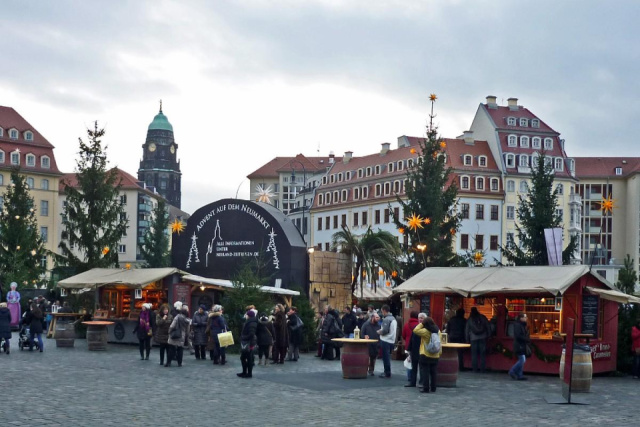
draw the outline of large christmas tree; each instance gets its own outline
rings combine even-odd
[[[169,255],[169,216],[167,210],[167,205],[165,201],[160,199],[153,211],[153,219],[149,228],[144,236],[144,242],[140,249],[142,256],[146,263],[146,267],[154,268],[165,267],[169,266],[170,262]]]
[[[3,198],[3,205],[0,215],[0,279],[7,289],[9,283],[15,282],[22,286],[26,284],[33,285],[40,281],[45,268],[40,261],[46,253],[39,231],[33,199],[29,193],[29,189],[25,177],[14,170],[11,174],[11,182],[8,186]]]
[[[419,159],[408,169],[405,192],[406,200],[397,197],[402,209],[403,217],[394,217],[395,225],[401,233],[408,235],[409,244],[405,246],[404,267],[400,278],[405,279],[414,275],[426,267],[442,267],[458,265],[458,257],[452,247],[452,241],[460,225],[460,215],[457,211],[457,185],[449,179],[453,169],[446,166],[446,142],[437,136],[437,130],[433,125],[433,105],[436,99],[436,95],[431,95],[431,118],[426,137],[419,142]]]
[[[63,210],[62,239],[59,245],[62,255],[56,257],[59,265],[70,267],[75,274],[97,267],[104,268],[118,266],[118,244],[126,232],[128,221],[123,203],[120,198],[120,190],[121,186],[116,169],[107,170],[107,156],[101,140],[105,130],[99,129],[96,121],[93,130],[87,128],[88,142],[79,139],[80,148],[75,177],[78,184],[65,183],[64,192],[66,199]]]
[[[531,187],[527,194],[519,194],[518,199],[516,230],[519,246],[512,242],[502,247],[502,253],[509,263],[517,266],[534,265],[549,265],[545,238],[544,229],[562,227],[562,215],[557,211],[558,201],[558,188],[554,188],[554,181],[553,166],[547,159],[543,151],[533,162],[532,167]],[[562,254],[563,264],[569,264],[571,255],[575,251],[577,244],[577,237],[573,236]]]

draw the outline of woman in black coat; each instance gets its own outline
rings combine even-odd
[[[30,340],[29,351],[33,351],[34,339],[37,336],[39,347],[39,351],[43,353],[43,342],[42,338],[43,326],[43,322],[44,316],[42,312],[35,303],[32,303],[30,311],[26,313],[23,323],[29,325],[30,329]]]
[[[6,302],[2,302],[4,303],[0,303],[0,340],[4,339],[5,341],[4,347],[2,349],[7,353],[5,354],[10,354],[10,347],[11,331],[10,326],[12,318]]]
[[[243,327],[240,339],[241,347],[240,357],[243,371],[237,374],[238,377],[245,378],[252,378],[252,371],[254,363],[254,349],[257,344],[257,335],[258,322],[256,317],[256,313],[253,309],[249,309],[245,315],[246,321]]]
[[[281,304],[277,304],[275,308],[274,323],[273,321],[275,331],[274,342],[274,359],[271,364],[279,363],[283,365],[289,342],[288,330],[284,308]]]
[[[262,358],[264,355],[264,365],[266,366],[269,356],[270,352],[270,348],[273,344],[273,338],[275,335],[275,333],[273,325],[266,316],[262,316],[258,324],[257,331],[257,340],[259,361],[259,365],[262,364]]]

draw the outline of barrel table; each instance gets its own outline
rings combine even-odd
[[[102,351],[106,350],[107,344],[108,333],[107,326],[115,324],[114,322],[106,321],[84,321],[83,324],[87,325],[87,339],[88,349],[91,351]]]
[[[343,347],[341,353],[341,362],[343,374],[343,378],[348,379],[366,379],[368,370],[369,358],[368,344],[379,342],[377,340],[365,339],[336,338],[331,341],[343,343]]]
[[[591,355],[590,351],[586,351],[575,348],[573,350],[573,361],[571,377],[571,391],[578,393],[586,393],[590,392],[593,371]],[[560,363],[559,374],[561,379],[563,379],[565,367],[565,350],[563,348]]]
[[[470,344],[458,343],[445,343],[441,344],[442,349],[442,353],[438,363],[436,381],[438,387],[457,387],[457,382],[459,369],[458,352],[459,349],[463,349],[470,348]]]
[[[52,313],[52,321],[50,322],[46,337],[49,338],[56,338],[56,332],[58,329],[58,322],[64,322],[62,323],[72,322],[76,319],[84,315],[80,313]],[[62,347],[68,345],[59,345]],[[64,330],[66,331],[67,329],[65,326]],[[73,344],[69,346],[73,347]]]

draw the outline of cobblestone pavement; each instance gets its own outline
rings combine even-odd
[[[235,377],[240,365],[237,355],[231,355],[227,366],[213,366],[210,361],[199,361],[187,356],[182,367],[160,368],[157,348],[153,348],[150,361],[141,361],[136,346],[110,345],[107,352],[88,352],[85,340],[76,340],[75,349],[56,348],[53,339],[46,340],[44,353],[17,350],[17,336],[14,334],[12,355],[0,354],[0,377],[3,393],[3,403],[0,407],[0,424],[12,426],[111,426],[198,426],[216,423],[227,425],[273,425],[284,423],[291,425],[453,425],[594,425],[625,426],[637,424],[637,412],[640,407],[640,381],[627,378],[594,377],[591,393],[578,395],[590,405],[553,405],[545,403],[545,396],[559,396],[561,387],[558,377],[530,375],[527,382],[512,381],[505,373],[474,374],[466,372],[460,374],[457,388],[439,388],[436,393],[421,394],[415,389],[403,388],[406,376],[401,362],[393,362],[391,380],[371,376],[365,380],[343,380],[340,373],[340,362],[323,361],[305,353],[298,362],[255,367],[253,380]],[[383,365],[378,360],[377,372]]]

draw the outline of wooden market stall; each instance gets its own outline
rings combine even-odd
[[[463,307],[468,318],[471,307],[475,307],[491,321],[493,335],[487,343],[487,369],[508,370],[514,362],[511,353],[513,346],[513,324],[519,312],[527,313],[529,330],[532,338],[533,356],[525,364],[525,371],[537,373],[558,374],[566,319],[571,318],[576,320],[576,333],[594,336],[589,341],[594,374],[616,370],[618,311],[618,303],[640,303],[640,299],[617,291],[610,283],[584,265],[566,266],[495,267],[489,268],[427,268],[393,290],[397,293],[401,293],[403,301],[403,317],[407,318],[411,310],[419,309],[432,317],[441,328],[459,307]],[[465,366],[470,368],[470,354],[465,354]]]

